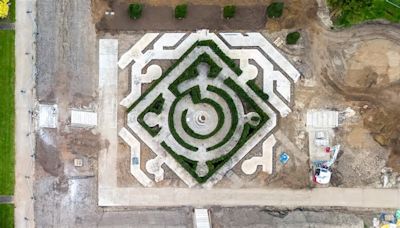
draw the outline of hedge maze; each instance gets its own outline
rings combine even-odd
[[[203,40],[195,42],[144,94],[127,110],[138,114],[136,120],[150,136],[156,138],[162,135],[169,135],[173,137],[162,137],[159,144],[199,183],[204,183],[234,155],[268,120],[268,115],[235,80],[243,73],[240,67],[222,51],[213,40]],[[249,81],[248,88],[265,101],[268,97],[253,81]],[[193,59],[192,63],[185,68],[181,73],[177,74],[176,69],[182,67],[182,62],[188,58]],[[175,78],[164,85],[160,91],[155,89],[169,78]],[[148,96],[154,92],[158,93],[155,99],[150,102]],[[142,103],[150,103],[142,110],[135,108]],[[195,51],[199,55],[192,55]]]
[[[123,69],[132,63],[130,91],[119,103],[127,109],[127,128],[131,129],[131,134],[149,148],[143,153],[155,153],[157,157],[142,160],[140,170],[131,164],[131,173],[147,187],[154,175],[154,183],[164,179],[164,166],[168,167],[189,187],[200,186],[211,187],[223,178],[226,173],[244,159],[253,148],[267,137],[276,126],[278,116],[284,117],[291,111],[290,107],[292,83],[297,81],[300,74],[268,41],[261,33],[213,33],[206,30],[201,30],[191,33],[148,33],[119,58],[118,66]],[[140,147],[125,135],[128,145],[137,145],[132,149],[131,157],[139,156]],[[163,68],[154,61],[172,60],[172,66]],[[151,83],[146,90],[142,91],[143,84]],[[271,153],[270,149],[262,152]],[[147,171],[142,170],[144,164]],[[122,133],[128,132],[125,128]]]

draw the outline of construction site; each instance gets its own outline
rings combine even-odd
[[[144,5],[141,18],[133,21],[126,12],[131,1],[122,0],[62,1],[41,0],[28,7],[37,14],[36,63],[37,76],[31,110],[34,130],[35,161],[31,203],[34,214],[21,219],[20,223],[44,227],[196,227],[196,216],[206,216],[210,227],[373,227],[378,220],[385,225],[400,206],[400,25],[378,20],[346,28],[334,28],[325,1],[284,1],[283,15],[275,19],[265,18],[265,6],[273,2],[268,0],[234,1],[189,1],[187,18],[177,20],[169,15],[180,1],[141,1]],[[222,19],[220,7],[235,3],[237,13],[231,20]],[[301,36],[295,45],[285,43],[287,34],[298,31]]]

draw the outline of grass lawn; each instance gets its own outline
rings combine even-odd
[[[335,15],[333,19],[335,25],[341,27],[347,27],[352,25],[361,23],[365,21],[377,19],[384,19],[396,23],[400,23],[400,8],[399,8],[385,0],[371,0],[371,6],[352,7],[351,4],[347,4],[340,6],[330,4],[331,10]],[[389,0],[395,4],[399,4],[400,0]]]
[[[12,30],[0,30],[0,79],[0,158],[0,195],[13,195],[14,189],[14,165],[15,161],[14,154],[14,92],[15,58],[14,47],[15,32]]]
[[[0,204],[0,227],[3,228],[10,228],[14,227],[14,205],[10,204]]]
[[[9,12],[8,17],[4,19],[0,19],[0,23],[6,23],[15,22],[15,0],[10,0],[11,6],[9,8]]]

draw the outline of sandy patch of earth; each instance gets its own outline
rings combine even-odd
[[[374,85],[382,86],[400,79],[400,46],[388,40],[372,40],[364,43],[359,47],[357,51],[349,61],[347,74],[346,75],[345,81],[347,85],[355,87],[370,87]]]

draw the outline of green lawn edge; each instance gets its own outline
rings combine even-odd
[[[0,204],[0,227],[3,228],[13,228],[14,226],[14,205],[10,204]]]
[[[15,182],[14,175],[14,166],[15,162],[14,151],[14,123],[15,119],[14,102],[15,66],[15,52],[14,47],[15,31],[11,30],[0,30],[0,70],[0,79],[1,77],[0,89],[2,92],[0,96],[0,146],[1,150],[0,157],[0,195],[13,195]]]

